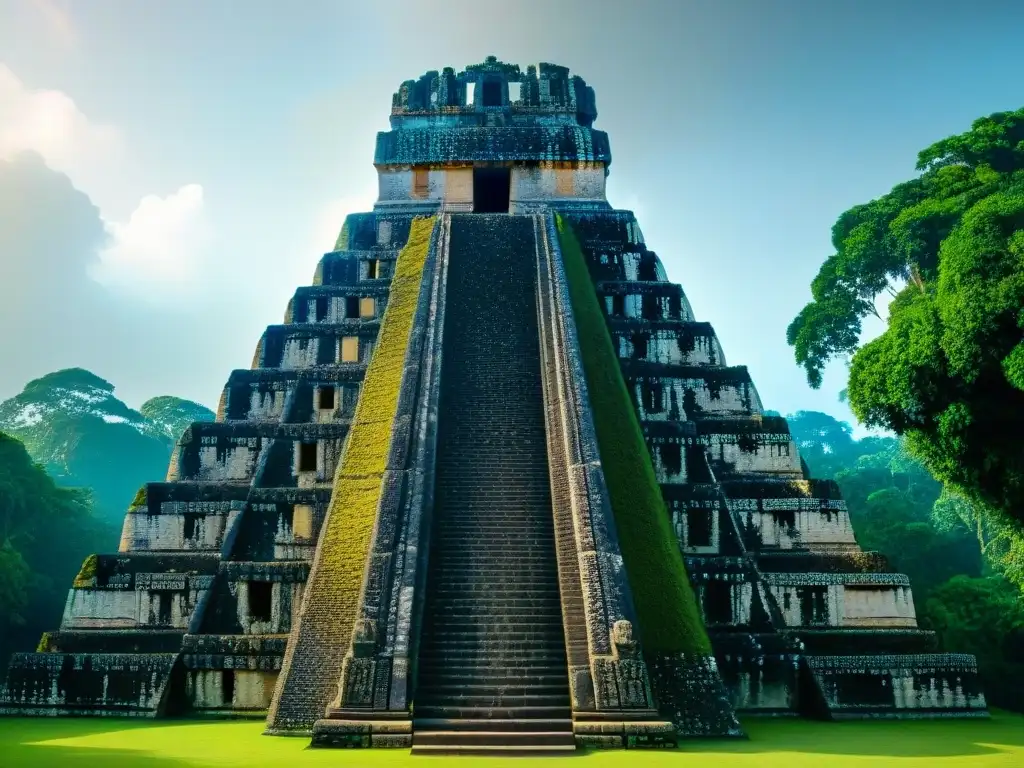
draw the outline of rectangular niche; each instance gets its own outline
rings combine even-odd
[[[475,88],[475,83],[471,82],[466,84],[465,91],[466,98],[465,103],[466,106],[471,106],[474,104]]]
[[[268,581],[248,581],[247,588],[248,615],[252,621],[267,622],[271,620],[272,612],[272,591],[273,583]]]
[[[341,362],[358,362],[359,358],[359,340],[357,336],[347,336],[341,338],[340,347],[340,356]]]
[[[372,297],[364,297],[359,299],[359,317],[363,319],[369,319],[375,317],[376,313],[375,299]]]
[[[712,514],[709,510],[697,509],[692,509],[686,511],[687,519],[687,544],[691,547],[708,547],[712,545]]]
[[[360,301],[358,296],[347,296],[345,299],[345,319],[355,319],[359,317],[360,311]]]
[[[336,390],[334,386],[326,385],[320,387],[318,391],[318,402],[317,404],[318,410],[335,410],[336,406]]]
[[[303,442],[299,444],[298,459],[298,472],[315,472],[317,469],[317,448],[318,446],[316,442]]]
[[[302,504],[296,504],[293,509],[292,528],[294,539],[298,541],[307,541],[312,539],[313,513],[313,506]]]
[[[508,82],[509,102],[518,102],[521,100],[522,92],[522,83],[516,82]]]
[[[424,167],[416,167],[413,171],[413,197],[420,199],[428,197],[429,193],[429,169]]]

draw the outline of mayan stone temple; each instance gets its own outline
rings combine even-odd
[[[390,128],[375,140],[380,195],[371,212],[350,215],[312,278],[258,342],[251,368],[230,374],[215,423],[195,423],[180,438],[165,481],[147,484],[127,511],[118,552],[87,558],[70,591],[60,627],[11,662],[0,701],[4,714],[265,717],[267,734],[307,735],[315,745],[410,747],[415,751],[570,751],[580,746],[657,747],[695,736],[743,736],[737,714],[821,718],[987,716],[973,657],[936,652],[933,634],[918,629],[910,583],[875,554],[860,550],[835,483],[810,479],[783,418],[767,416],[745,366],[728,366],[711,324],[694,319],[686,296],[646,245],[632,212],[612,209],[604,195],[611,158],[608,136],[595,128],[595,93],[581,78],[552,63],[522,68],[490,58],[459,73],[449,67],[403,83],[392,100]]]

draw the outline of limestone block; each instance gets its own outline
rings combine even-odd
[[[277,673],[252,670],[235,670],[234,675],[234,694],[230,705],[237,710],[266,710],[269,706],[277,679]]]
[[[748,499],[730,498],[727,502],[730,508],[758,537],[762,548],[792,549],[797,548],[847,547],[856,545],[856,539],[844,501],[800,497],[773,499]]]
[[[917,627],[916,614],[910,587],[898,586],[893,587],[849,584],[842,587],[842,610],[840,622],[841,626],[874,627]]]
[[[313,367],[317,364],[319,343],[324,340],[319,338],[299,337],[285,339],[281,362],[279,367],[283,369],[301,369]]]
[[[445,207],[451,210],[463,209],[470,210],[473,202],[473,176],[471,167],[447,169],[444,174],[444,186],[443,199]]]
[[[70,592],[61,627],[63,629],[106,628],[132,628],[139,625],[142,612],[142,600],[148,593],[125,589],[99,589],[73,588]]]
[[[224,441],[215,436],[202,436],[199,452],[198,480],[231,482],[248,481],[252,479],[263,442],[258,438],[234,438]]]
[[[283,415],[287,392],[283,389],[273,390],[262,390],[257,387],[251,387],[250,404],[246,419],[250,421],[280,421]]]

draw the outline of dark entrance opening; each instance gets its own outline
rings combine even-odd
[[[486,80],[483,82],[482,95],[482,106],[487,107],[494,107],[502,105],[502,91],[500,81],[494,80]]]
[[[509,209],[511,172],[509,168],[474,168],[473,175],[473,212],[478,213],[508,213]]]
[[[273,583],[268,581],[249,581],[247,585],[248,589],[248,604],[249,616],[252,620],[262,622],[270,621],[272,617],[272,594]]]

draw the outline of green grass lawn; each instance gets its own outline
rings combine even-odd
[[[763,766],[832,768],[886,764],[909,768],[916,766],[959,766],[975,768],[994,766],[1024,766],[1024,716],[995,712],[991,720],[820,723],[796,720],[745,719],[749,741],[693,741],[674,751],[588,751],[564,758],[413,757],[405,750],[309,750],[307,738],[262,737],[263,722],[136,721],[125,719],[26,719],[0,718],[0,766],[57,766],[113,768],[197,768],[231,766],[290,768],[304,766],[392,766],[456,760],[476,766],[542,763],[547,766],[570,761],[589,766]]]

